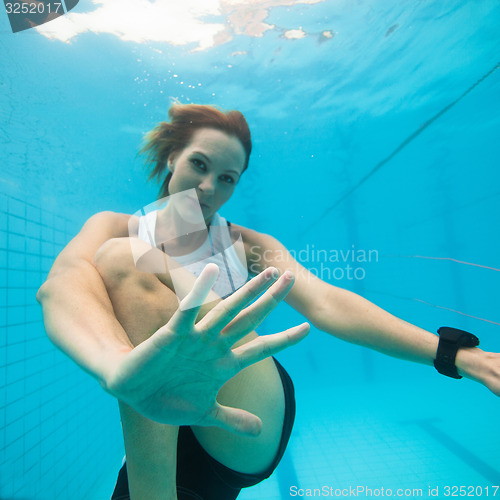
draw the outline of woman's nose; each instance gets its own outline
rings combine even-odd
[[[208,195],[208,194],[212,194],[215,192],[215,188],[216,180],[211,176],[205,176],[199,185],[199,189]]]

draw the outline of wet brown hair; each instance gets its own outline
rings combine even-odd
[[[248,167],[249,159],[252,148],[251,136],[248,124],[242,113],[234,110],[225,112],[213,106],[207,105],[183,104],[173,104],[170,108],[168,114],[171,122],[161,122],[152,130],[145,135],[144,144],[139,153],[146,155],[146,167],[149,171],[148,180],[154,179],[161,183],[159,198],[168,196],[168,186],[172,175],[170,172],[165,176],[168,158],[172,153],[181,151],[188,146],[194,133],[201,128],[210,128],[224,132],[239,139],[245,151],[245,162],[243,172]]]

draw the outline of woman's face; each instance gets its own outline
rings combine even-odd
[[[195,188],[205,222],[210,223],[213,216],[231,196],[243,171],[246,157],[243,146],[237,138],[215,129],[204,128],[196,131],[188,145],[181,151],[172,153],[168,160],[168,167],[172,175],[169,184],[169,195]]]

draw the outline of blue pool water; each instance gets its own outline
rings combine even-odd
[[[123,453],[118,412],[114,400],[47,340],[35,296],[55,257],[90,215],[106,209],[131,213],[155,199],[157,187],[147,183],[138,151],[143,133],[165,118],[170,101],[204,103],[242,110],[251,125],[254,147],[250,167],[222,214],[231,221],[274,235],[293,251],[301,262],[329,282],[359,293],[392,313],[432,332],[446,324],[477,333],[485,350],[500,351],[499,279],[500,275],[500,178],[498,141],[500,130],[500,5],[497,0],[422,2],[399,0],[324,0],[182,2],[122,2],[81,0],[72,12],[39,28],[12,34],[6,13],[0,12],[0,143],[2,163],[0,181],[0,499],[38,500],[71,499],[99,500],[109,498]],[[468,380],[456,381],[439,376],[430,367],[414,365],[336,340],[314,329],[302,344],[278,356],[296,382],[298,409],[296,426],[282,463],[269,480],[240,494],[242,499],[285,499],[307,493],[332,497],[355,490],[359,496],[380,496],[385,493],[445,498],[461,485],[468,496],[499,496],[500,472],[499,400],[486,389]],[[270,334],[302,321],[297,312],[283,304],[259,329]]]

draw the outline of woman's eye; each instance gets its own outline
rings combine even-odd
[[[231,184],[233,184],[235,181],[232,177],[227,175],[223,175],[222,177],[221,175],[221,180],[224,182]]]
[[[197,159],[193,159],[192,162],[194,166],[203,170],[206,170],[206,166],[202,161]]]

